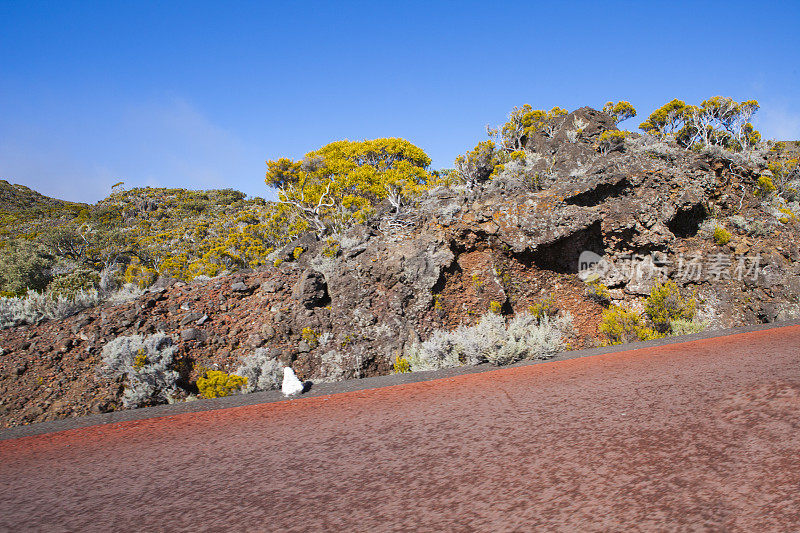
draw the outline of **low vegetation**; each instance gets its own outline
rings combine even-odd
[[[177,383],[180,374],[174,370],[175,362],[174,357],[178,347],[173,345],[172,337],[159,333],[147,336],[136,335],[119,337],[104,345],[102,352],[103,367],[101,371],[112,377],[124,377],[126,385],[122,398],[125,408],[134,408],[172,401],[178,392]]]
[[[410,349],[406,357],[412,371],[432,370],[463,365],[473,365],[488,362],[495,365],[504,365],[527,359],[548,359],[566,347],[566,339],[572,332],[572,317],[567,313],[555,318],[545,315],[539,318],[529,313],[519,313],[506,323],[505,317],[491,312],[484,315],[475,326],[461,326],[451,332],[436,331],[430,339]]]

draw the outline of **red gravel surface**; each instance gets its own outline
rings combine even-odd
[[[765,331],[337,395],[106,425],[0,442],[0,528],[12,530],[85,531],[141,530],[344,531],[425,530],[490,531],[668,531],[800,531],[800,326]]]

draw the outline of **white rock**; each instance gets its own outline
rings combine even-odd
[[[286,397],[303,392],[303,383],[298,379],[293,370],[289,367],[284,367],[284,375],[282,385],[282,392]]]

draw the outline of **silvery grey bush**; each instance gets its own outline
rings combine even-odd
[[[257,348],[253,354],[244,358],[241,364],[234,373],[247,378],[247,385],[244,392],[265,391],[280,388],[283,377],[283,366],[275,357],[270,355],[270,350],[265,348]]]
[[[32,324],[45,319],[63,319],[100,303],[100,297],[95,290],[84,291],[80,290],[72,297],[61,295],[56,296],[41,294],[30,290],[25,297],[6,297],[0,298],[0,329],[26,324]]]
[[[437,331],[427,341],[409,348],[406,355],[413,371],[433,370],[465,364],[473,365],[487,362],[497,365],[505,365],[525,359],[547,359],[564,349],[564,337],[572,332],[572,317],[568,312],[556,318],[546,316],[538,318],[528,313],[517,314],[507,325],[503,317],[494,313],[486,313],[474,327],[461,326],[451,332]]]
[[[101,352],[104,365],[103,372],[113,377],[126,376],[127,386],[123,395],[123,403],[126,408],[134,408],[149,404],[162,403],[171,401],[177,389],[176,383],[180,375],[173,369],[174,357],[177,347],[173,345],[172,338],[161,332],[144,337],[137,335],[119,337],[106,344]]]

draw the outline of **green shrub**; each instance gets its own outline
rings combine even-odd
[[[205,373],[205,375],[197,380],[197,386],[201,394],[206,398],[216,398],[228,396],[234,394],[247,385],[248,378],[232,374],[228,374],[221,371],[212,370]]]
[[[472,150],[463,155],[459,156],[454,162],[459,178],[470,187],[487,180],[497,171],[502,170],[501,152],[498,151],[494,142],[490,140],[480,143]]]
[[[731,238],[731,234],[724,228],[720,226],[716,226],[713,234],[713,238],[716,244],[720,245],[724,245],[730,242]]]
[[[650,295],[647,299],[645,307],[645,311],[654,325],[657,331],[661,333],[666,333],[670,328],[671,321],[679,319],[690,320],[694,318],[696,311],[696,302],[694,298],[683,298],[676,284],[670,280],[655,286],[651,291]]]
[[[37,244],[26,240],[18,240],[8,246],[4,247],[0,256],[0,289],[5,293],[9,293],[19,296],[25,295],[30,290],[43,291],[51,279],[50,269],[55,259],[45,252],[43,248]]]
[[[659,332],[647,326],[641,315],[632,309],[628,309],[615,305],[604,311],[603,312],[599,329],[600,333],[605,336],[604,345],[614,345],[632,342],[638,340],[649,340],[662,337]]]
[[[100,279],[99,273],[89,270],[83,269],[79,269],[68,274],[55,277],[48,285],[46,291],[48,295],[55,297],[62,296],[73,299],[78,291],[88,291],[95,290],[99,287]]]

